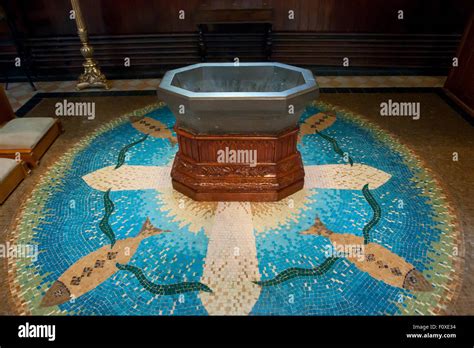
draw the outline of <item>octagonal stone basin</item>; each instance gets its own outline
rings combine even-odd
[[[297,128],[298,121],[307,104],[318,97],[320,91],[310,70],[279,63],[263,62],[259,63],[204,63],[187,66],[183,68],[168,71],[163,78],[157,90],[158,98],[165,101],[174,114],[177,120],[177,127],[196,134],[249,134],[272,135],[278,134],[287,129]]]

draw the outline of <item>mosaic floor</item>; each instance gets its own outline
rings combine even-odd
[[[412,152],[394,138],[360,116],[324,103],[315,103],[303,114],[299,147],[305,166],[306,178],[303,190],[277,203],[224,202],[206,203],[195,202],[171,189],[169,176],[170,166],[177,148],[172,128],[174,117],[166,106],[159,104],[139,110],[110,122],[72,148],[43,176],[19,215],[18,223],[10,237],[10,243],[38,245],[38,259],[9,258],[9,285],[16,308],[23,314],[138,315],[395,315],[441,313],[458,291],[460,237],[455,215],[437,182]],[[144,117],[156,126],[153,130],[141,128],[139,120]]]

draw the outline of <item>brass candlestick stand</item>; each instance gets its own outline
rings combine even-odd
[[[85,62],[83,63],[84,71],[79,77],[76,88],[80,90],[87,88],[102,88],[109,89],[110,87],[105,75],[101,73],[100,69],[97,63],[93,58],[94,48],[89,45],[87,29],[83,18],[79,2],[79,0],[71,0],[72,7],[75,13],[75,19],[78,31],[78,35],[82,44],[80,51],[85,59]]]

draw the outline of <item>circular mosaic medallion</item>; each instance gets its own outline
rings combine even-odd
[[[129,315],[366,315],[439,314],[457,292],[461,241],[455,216],[439,186],[427,169],[406,147],[362,117],[323,103],[314,103],[302,117],[298,148],[302,155],[306,173],[304,189],[277,203],[231,202],[196,202],[171,189],[170,167],[178,147],[173,129],[174,118],[168,108],[160,104],[136,111],[104,126],[72,148],[43,176],[19,215],[9,243],[37,248],[36,257],[9,258],[9,281],[12,298],[21,314]]]

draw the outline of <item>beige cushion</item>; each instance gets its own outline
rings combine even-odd
[[[29,117],[24,118],[17,118],[10,121],[0,129],[0,149],[33,149],[41,139],[44,136],[54,123],[54,118],[42,117]]]
[[[3,182],[7,177],[19,163],[18,163],[13,159],[4,158],[0,158],[0,182]]]

